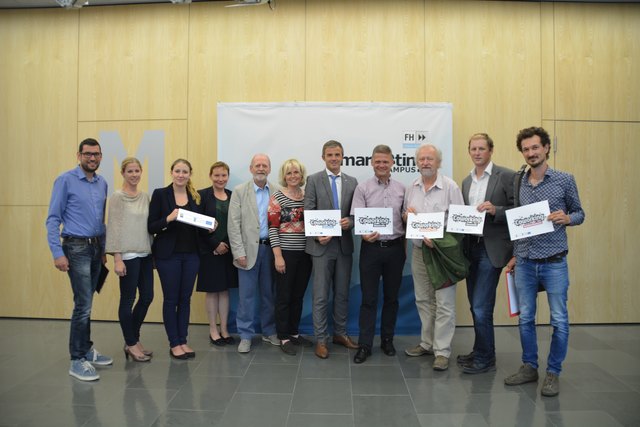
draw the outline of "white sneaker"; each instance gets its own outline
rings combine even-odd
[[[276,334],[275,334],[267,336],[265,335],[262,336],[262,341],[268,343],[269,343],[275,346],[279,346],[281,345],[281,341],[278,338]]]
[[[246,353],[250,352],[251,346],[251,340],[245,339],[241,339],[237,350],[240,353]]]
[[[99,379],[100,377],[93,365],[85,359],[78,359],[74,360],[71,360],[69,374],[70,375],[82,381],[94,381]]]

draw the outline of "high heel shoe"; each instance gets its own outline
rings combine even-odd
[[[126,360],[128,361],[130,356],[134,362],[148,362],[152,359],[149,356],[145,355],[139,356],[131,352],[130,348],[125,346],[124,348],[124,352]]]

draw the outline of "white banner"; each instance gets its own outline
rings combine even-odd
[[[452,177],[452,105],[446,103],[238,103],[218,103],[218,159],[229,164],[231,170],[229,187],[251,179],[248,167],[252,156],[257,153],[265,153],[270,156],[272,164],[271,181],[277,181],[279,168],[285,159],[296,158],[304,164],[309,175],[326,167],[321,158],[323,144],[329,140],[338,140],[344,147],[343,171],[361,181],[374,175],[370,162],[371,150],[378,144],[385,144],[391,147],[395,161],[392,176],[407,185],[419,175],[414,162],[415,148],[422,143],[431,143],[443,151],[442,173]]]

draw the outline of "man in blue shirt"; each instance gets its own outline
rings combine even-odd
[[[525,205],[548,200],[551,214],[546,218],[554,224],[554,232],[521,239],[514,242],[514,256],[507,266],[507,271],[515,271],[515,280],[520,311],[519,328],[521,343],[523,351],[522,360],[523,364],[518,372],[505,378],[505,385],[518,385],[538,380],[538,353],[535,322],[537,293],[540,285],[546,291],[549,305],[553,332],[547,364],[547,374],[540,393],[544,396],[556,396],[559,392],[559,382],[558,377],[561,371],[561,365],[566,356],[568,346],[569,328],[567,305],[567,298],[569,279],[566,257],[568,250],[566,227],[578,225],[584,221],[585,215],[581,205],[576,184],[573,176],[550,168],[547,162],[550,149],[550,137],[543,128],[533,127],[521,130],[517,137],[517,145],[530,169],[519,177],[519,194],[516,194],[515,205]]]
[[[93,346],[90,335],[90,319],[93,296],[96,289],[101,268],[105,260],[104,251],[104,241],[105,231],[104,216],[107,193],[107,182],[96,173],[102,157],[100,144],[94,139],[88,138],[81,142],[77,155],[79,166],[60,175],[54,182],[48,215],[46,222],[48,243],[54,259],[54,265],[58,270],[68,273],[74,297],[74,310],[71,318],[69,348],[71,359],[69,375],[84,381],[92,381],[100,378],[93,365],[111,365],[112,359],[99,353]]]
[[[236,322],[240,340],[237,351],[241,353],[248,353],[251,349],[252,338],[255,332],[254,321],[257,303],[260,308],[260,321],[262,332],[262,341],[277,346],[281,345],[276,333],[275,316],[275,284],[272,272],[274,268],[274,256],[270,244],[268,233],[268,206],[270,195],[278,189],[268,179],[271,169],[270,158],[265,154],[255,154],[252,159],[249,168],[253,179],[235,187],[230,199],[228,225],[228,232],[234,265],[238,268],[239,288]]]

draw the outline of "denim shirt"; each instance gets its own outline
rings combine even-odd
[[[99,237],[105,235],[105,226],[104,222],[105,210],[108,189],[106,181],[96,173],[90,182],[79,166],[58,176],[53,185],[52,194],[46,223],[48,244],[54,259],[64,255],[60,239],[60,234],[64,237],[70,236],[77,237]],[[63,228],[61,233],[60,229],[61,224]]]

